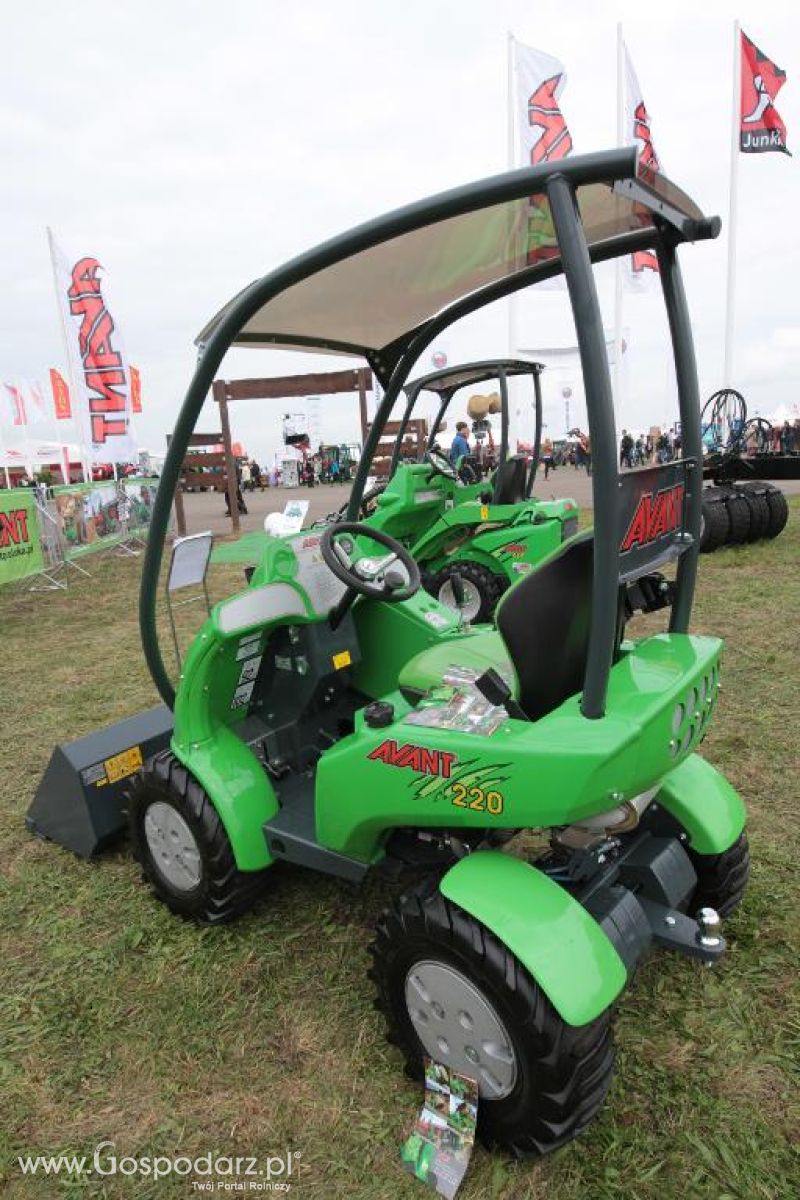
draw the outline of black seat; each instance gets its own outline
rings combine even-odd
[[[497,610],[496,624],[508,650],[519,682],[519,704],[529,719],[535,720],[554,709],[570,696],[582,691],[587,656],[591,617],[594,538],[590,530],[568,541],[559,552],[524,578],[507,593]]]
[[[497,468],[493,482],[492,503],[497,504],[512,504],[517,503],[525,499],[527,472],[527,463],[524,456],[515,455],[510,457]]]

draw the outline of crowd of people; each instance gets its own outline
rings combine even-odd
[[[680,433],[674,430],[665,430],[655,435],[635,435],[623,428],[620,440],[620,467],[630,469],[648,465],[665,463],[680,458],[682,445]]]

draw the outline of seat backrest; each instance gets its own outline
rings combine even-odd
[[[507,592],[497,611],[496,623],[508,650],[519,682],[519,703],[529,719],[535,720],[549,712],[582,689],[587,657],[591,617],[594,540],[592,530],[571,539],[556,553]]]
[[[510,504],[517,503],[525,499],[525,493],[527,474],[527,464],[524,456],[515,455],[508,458],[497,469],[493,484],[492,503],[497,504]]]

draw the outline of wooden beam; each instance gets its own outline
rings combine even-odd
[[[238,533],[240,528],[236,466],[233,455],[228,411],[227,386],[224,381],[215,381],[213,385],[213,395],[219,406],[227,473],[227,493],[233,532]]]
[[[213,392],[216,399],[218,392],[218,384],[222,385],[227,401],[243,399],[277,399],[332,394],[342,392],[365,391],[372,386],[372,372],[367,368],[333,372],[325,372],[279,377],[235,380],[229,381],[214,381]]]

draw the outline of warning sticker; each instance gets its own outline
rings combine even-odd
[[[236,656],[237,662],[260,653],[262,633],[260,632],[248,635],[239,642]]]
[[[242,666],[239,679],[239,685],[249,682],[256,679],[262,660],[263,656],[259,656],[246,660]]]
[[[135,773],[143,764],[141,747],[137,745],[105,760],[104,764],[107,777],[109,782],[114,783]]]
[[[349,650],[345,650],[332,656],[332,663],[335,669],[339,670],[351,665],[352,660],[351,655]]]
[[[231,709],[235,709],[247,706],[250,701],[254,687],[254,680],[236,688],[233,695],[231,703]]]

